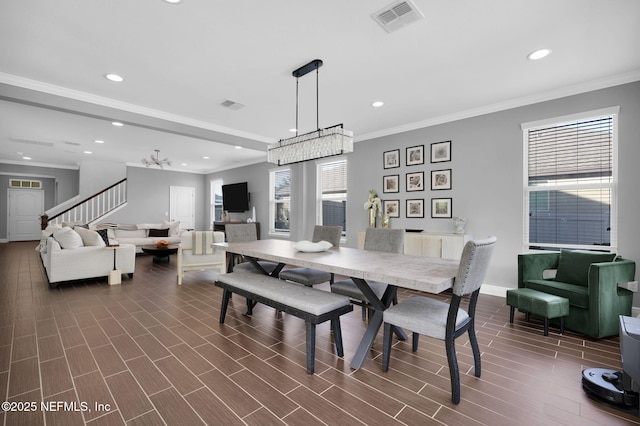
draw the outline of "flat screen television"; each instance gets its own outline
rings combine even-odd
[[[249,210],[249,195],[247,182],[242,182],[240,183],[222,185],[223,205],[223,210],[229,212],[244,212]]]

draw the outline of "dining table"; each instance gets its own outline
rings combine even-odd
[[[362,366],[383,322],[383,311],[390,306],[398,288],[402,288],[436,294],[451,288],[458,270],[459,261],[454,260],[375,251],[344,247],[333,247],[323,251],[305,252],[297,250],[293,241],[278,239],[263,239],[253,241],[226,243],[213,243],[213,247],[219,250],[225,250],[229,259],[234,258],[230,254],[242,255],[261,272],[268,275],[277,276],[286,265],[311,268],[333,273],[351,278],[367,298],[373,311],[366,330],[358,346],[351,363],[351,368],[358,369]],[[388,284],[386,291],[379,299],[368,284],[368,281],[378,281]],[[278,267],[270,273],[260,266],[258,259],[277,263]],[[401,330],[396,330],[399,337],[406,340],[406,336]],[[227,271],[232,272],[233,265],[230,261]]]

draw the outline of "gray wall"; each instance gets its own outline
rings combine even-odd
[[[637,187],[640,180],[640,168],[636,165],[640,155],[640,82],[628,84],[435,126],[359,143],[349,160],[349,206],[347,221],[351,224],[348,235],[351,246],[355,240],[355,232],[366,226],[366,216],[361,206],[371,188],[378,190],[382,198],[401,199],[401,219],[392,219],[392,226],[398,228],[417,228],[430,231],[453,232],[452,221],[447,219],[431,219],[429,210],[431,197],[451,197],[453,201],[453,215],[468,217],[467,231],[478,237],[496,235],[499,239],[486,283],[505,287],[515,287],[517,279],[517,254],[523,251],[523,141],[521,123],[619,105],[619,174],[618,197],[619,254],[640,263],[640,228],[637,224],[637,213],[640,208],[640,192]],[[426,162],[424,166],[413,166],[382,170],[382,156],[384,151],[399,148],[401,152],[401,164],[405,164],[405,148],[425,144]],[[430,164],[428,155],[430,143],[452,140],[452,162]],[[452,191],[430,191],[430,170],[452,168]],[[404,199],[425,198],[425,219],[405,219]],[[406,193],[404,181],[405,173],[425,170],[425,191]],[[382,194],[382,176],[388,174],[400,174],[401,194]],[[640,305],[640,300],[636,294],[635,305]]]
[[[269,213],[268,211],[269,201],[269,171],[273,165],[268,163],[262,163],[210,174],[206,175],[205,179],[208,188],[211,181],[218,179],[222,180],[224,184],[230,184],[244,182],[248,182],[248,190],[250,194],[250,207],[256,207],[256,219],[260,224],[262,238],[267,238]],[[244,213],[228,213],[227,221],[236,220],[244,221],[251,217],[251,211]],[[207,190],[206,199],[207,209],[211,202],[209,190]]]
[[[165,216],[165,212],[169,212],[170,202],[170,186],[195,187],[195,230],[209,229],[208,220],[208,194],[209,188],[204,175],[180,172],[167,171],[156,168],[127,167],[127,207],[107,217],[104,221],[127,224],[148,223],[160,223],[171,218]]]
[[[43,183],[45,210],[49,209],[58,204],[68,200],[78,195],[79,187],[79,170],[47,167],[28,166],[0,163],[0,190],[3,194],[0,198],[0,240],[6,240],[8,237],[7,233],[8,219],[7,215],[8,209],[8,198],[9,180],[14,178],[30,180],[39,180]]]

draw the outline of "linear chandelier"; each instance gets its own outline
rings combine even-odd
[[[159,154],[160,150],[156,149],[155,152],[155,158],[152,153],[151,157],[150,155],[150,159],[144,158],[141,161],[147,168],[153,165],[157,165],[158,166],[162,169],[164,169],[164,165],[171,166],[171,162],[168,158],[160,159],[159,158]]]
[[[323,64],[322,60],[316,59],[293,71],[292,75],[296,78],[296,136],[278,141],[270,145],[267,150],[268,162],[282,165],[306,161],[353,152],[353,132],[344,129],[342,124],[335,125],[327,128],[321,129],[319,125],[318,92],[318,81],[319,69]],[[316,106],[317,130],[303,134],[298,135],[298,84],[299,78],[316,69]]]

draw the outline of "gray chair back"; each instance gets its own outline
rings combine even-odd
[[[326,226],[316,225],[314,228],[312,242],[326,241],[331,243],[335,247],[339,247],[342,233],[342,226]]]
[[[253,241],[257,240],[257,233],[255,224],[228,224],[225,226],[225,230],[227,241],[231,243],[236,242],[240,242]]]
[[[404,253],[404,241],[405,233],[404,229],[391,229],[371,228],[367,228],[365,233],[364,246],[365,250],[377,251],[393,253]]]
[[[464,296],[472,293],[480,288],[484,280],[497,239],[493,236],[485,239],[468,241],[465,246],[462,253],[458,271],[455,280],[452,291],[456,296]]]

